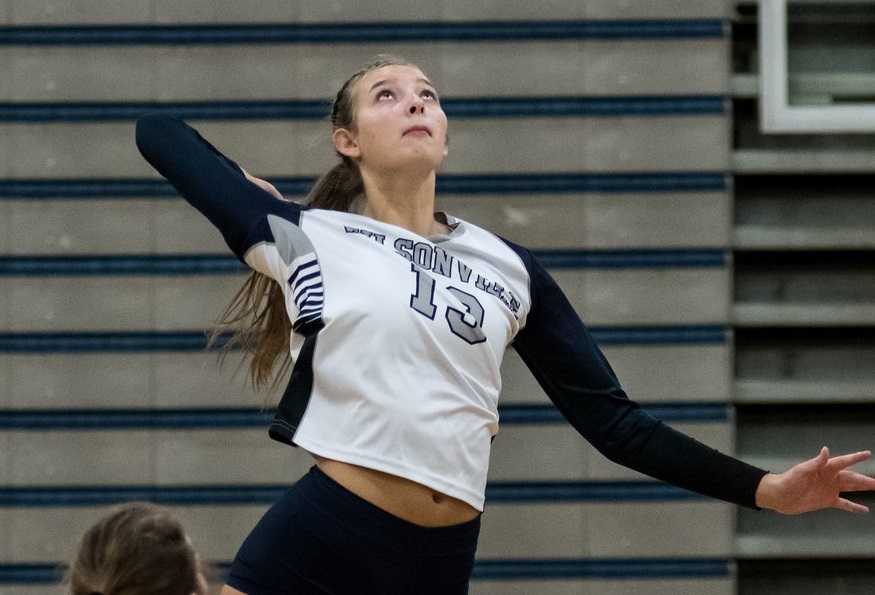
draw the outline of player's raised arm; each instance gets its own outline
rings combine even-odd
[[[289,201],[283,201],[246,174],[235,162],[225,156],[208,142],[195,130],[182,121],[172,117],[152,114],[141,117],[136,123],[136,143],[143,157],[178,190],[183,197],[203,214],[220,230],[228,245],[241,261],[251,246],[265,238],[267,214],[276,214],[295,221],[302,207]]]

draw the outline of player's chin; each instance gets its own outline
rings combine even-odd
[[[442,165],[444,158],[443,151],[415,149],[403,151],[398,156],[396,161],[398,168],[403,169],[430,170],[436,170]]]

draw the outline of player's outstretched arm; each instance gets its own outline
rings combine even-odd
[[[527,250],[513,244],[531,274],[532,304],[525,326],[515,339],[514,345],[545,391],[575,428],[609,459],[661,480],[707,495],[748,507],[769,509],[786,514],[796,514],[828,508],[858,513],[867,512],[868,508],[843,496],[847,492],[875,491],[875,479],[850,470],[851,466],[871,458],[868,450],[830,458],[828,447],[824,447],[817,457],[798,464],[781,474],[769,473],[711,448],[651,417],[626,396],[610,366],[556,283]]]
[[[830,458],[829,450],[825,445],[816,457],[798,464],[781,474],[769,474],[763,477],[756,492],[756,502],[759,507],[771,509],[784,514],[798,514],[828,508],[835,508],[849,512],[862,513],[868,512],[868,507],[852,501],[841,495],[845,492],[875,491],[875,479],[848,469],[853,465],[869,459],[871,455],[870,451],[862,451]]]
[[[767,472],[716,450],[670,427],[648,414],[626,395],[613,371],[586,327],[554,280],[528,250],[507,242],[521,257],[530,275],[531,305],[522,330],[515,337],[513,345],[546,393],[576,430],[608,459],[653,477],[692,491],[747,507],[756,508],[755,495],[758,485]]]

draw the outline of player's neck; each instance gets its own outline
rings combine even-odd
[[[434,219],[435,201],[435,175],[433,171],[423,176],[404,176],[396,175],[378,176],[362,171],[366,200],[363,214],[377,220],[399,226],[425,237],[445,231],[445,226]]]

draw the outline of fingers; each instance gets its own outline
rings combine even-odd
[[[805,461],[797,465],[797,469],[808,471],[815,471],[825,466],[829,461],[829,450],[825,445],[816,457]]]
[[[833,507],[847,512],[856,513],[865,513],[869,512],[869,508],[865,506],[851,501],[844,498],[838,498],[836,502]]]
[[[850,471],[841,471],[838,476],[839,482],[839,490],[843,492],[850,491],[871,491],[875,490],[875,478],[870,477],[862,474]]]
[[[849,454],[834,457],[828,460],[827,466],[830,471],[837,472],[848,467],[871,458],[871,452],[867,450]]]

